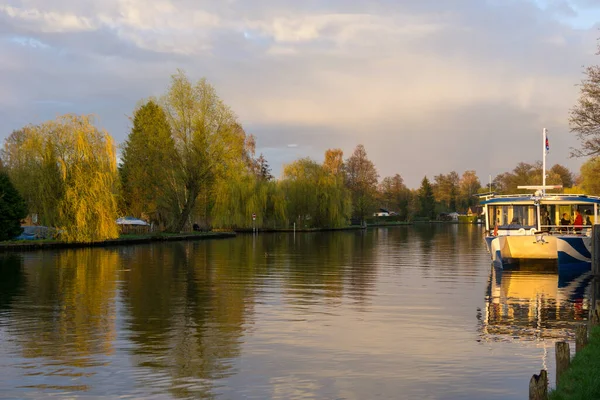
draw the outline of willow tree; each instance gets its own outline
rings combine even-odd
[[[65,115],[49,123],[49,128],[57,144],[57,158],[64,187],[64,195],[59,204],[59,215],[61,236],[64,240],[72,242],[93,242],[119,237],[116,222],[117,214],[116,189],[118,181],[115,146],[109,133],[98,130],[89,116]]]
[[[276,182],[268,181],[247,173],[241,173],[228,179],[220,180],[215,186],[214,194],[215,202],[212,212],[214,226],[221,228],[251,228],[254,222],[256,227],[277,227],[285,221],[286,213],[286,205],[285,200]],[[251,220],[254,213],[256,217],[256,221]]]
[[[343,182],[330,173],[321,165],[308,158],[304,158],[296,161],[284,167],[283,178],[280,184],[288,202],[288,215],[304,225],[315,227],[339,227],[345,225],[350,215],[351,203],[349,192],[343,187]]]
[[[129,135],[123,146],[122,163],[120,169],[120,173],[122,185],[122,195],[125,212],[136,217],[146,216],[156,221],[160,220],[159,213],[164,208],[169,208],[169,200],[165,197],[164,188],[173,184],[172,176],[175,151],[174,142],[172,138],[169,123],[163,110],[154,100],[149,100],[135,111],[133,119],[133,126]]]
[[[3,155],[9,175],[17,182],[17,188],[30,206],[30,213],[41,213],[41,222],[58,228],[63,240],[74,242],[87,242],[98,241],[118,237],[116,222],[117,212],[115,193],[117,185],[116,155],[113,140],[107,133],[99,130],[94,126],[91,117],[85,116],[66,115],[36,126],[29,126],[12,134],[6,141]]]
[[[193,85],[182,71],[178,71],[172,78],[168,91],[162,99],[162,105],[167,115],[175,148],[175,154],[172,175],[172,185],[166,187],[164,195],[169,198],[173,217],[168,226],[169,230],[179,232],[188,224],[200,194],[210,192],[218,178],[226,172],[230,165],[241,161],[244,157],[245,134],[233,112],[222,101],[217,95],[215,90],[204,78]]]
[[[14,132],[6,139],[2,153],[6,169],[13,183],[26,202],[30,213],[37,215],[39,224],[50,226],[55,226],[59,223],[58,205],[64,194],[64,186],[61,176],[57,159],[57,153],[58,149],[46,124],[38,126],[28,126]]]

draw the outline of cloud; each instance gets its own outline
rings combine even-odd
[[[363,143],[382,176],[401,172],[409,186],[417,186],[422,176],[474,168],[484,177],[514,168],[516,162],[539,160],[538,134],[544,126],[550,129],[556,151],[549,163],[560,162],[576,169],[580,162],[567,159],[569,147],[577,144],[567,128],[568,112],[577,97],[582,65],[594,64],[597,32],[583,17],[599,10],[594,1],[555,1],[483,2],[479,0],[442,1],[361,1],[301,2],[264,0],[260,2],[224,1],[160,0],[149,3],[138,0],[75,1],[11,0],[0,6],[0,105],[3,110],[0,139],[26,123],[34,123],[68,111],[97,114],[100,122],[120,142],[125,139],[129,125],[128,118],[139,99],[163,93],[177,68],[183,68],[193,80],[206,76],[227,104],[232,106],[247,130],[257,136],[258,152],[264,151],[277,175],[281,165],[301,155],[321,159],[326,147],[341,147],[348,155],[358,143]],[[287,147],[292,139],[297,148]]]

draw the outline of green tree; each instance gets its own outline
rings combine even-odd
[[[580,171],[580,181],[578,186],[582,188],[585,193],[592,195],[600,195],[600,179],[597,177],[600,176],[600,157],[592,157],[582,165]]]
[[[463,174],[460,180],[459,185],[459,195],[460,199],[459,202],[462,208],[466,209],[473,206],[477,204],[478,200],[474,195],[478,192],[481,187],[481,183],[474,170],[466,170]]]
[[[436,218],[435,207],[435,199],[433,189],[431,184],[426,176],[422,180],[421,186],[418,191],[418,195],[420,206],[419,216],[428,218],[432,220]]]
[[[410,191],[406,186],[401,175],[396,174],[392,177],[385,177],[380,184],[379,189],[381,201],[385,207],[393,210],[398,213],[399,218],[406,220],[408,218],[409,212]]]
[[[168,226],[169,231],[180,232],[186,225],[191,225],[191,217],[201,192],[205,195],[204,207],[210,207],[209,194],[214,188],[215,183],[230,169],[239,170],[241,163],[245,165],[248,158],[246,151],[246,136],[233,113],[217,95],[215,90],[204,78],[193,85],[182,71],[178,71],[173,77],[167,93],[161,101],[169,122],[176,151],[173,175],[173,185],[167,188],[171,206],[171,216]]]
[[[581,144],[581,148],[572,151],[572,155],[577,156],[587,156],[600,154],[600,65],[586,67],[585,76],[580,85],[580,96],[575,106],[571,111],[569,120],[571,132],[575,133]]]
[[[434,177],[433,191],[436,201],[443,205],[444,208],[449,211],[456,211],[456,205],[459,188],[459,183],[460,179],[458,175],[454,170],[448,174],[441,174]]]
[[[47,123],[37,126],[30,125],[13,132],[5,141],[2,153],[6,169],[13,183],[26,202],[29,212],[38,216],[38,220],[42,225],[55,226],[59,223],[58,206],[64,195],[64,186],[58,161],[58,153],[62,151],[58,146],[56,134],[51,130],[51,124]]]
[[[169,202],[165,194],[165,188],[173,185],[173,163],[175,159],[175,148],[169,124],[162,108],[153,100],[149,100],[135,111],[133,119],[133,126],[129,135],[123,146],[122,163],[120,169],[124,210],[127,214],[139,217],[146,216],[158,222],[160,210],[169,207]]]
[[[351,198],[341,179],[328,171],[321,165],[308,158],[304,158],[296,161],[284,167],[283,178],[280,184],[288,205],[287,214],[301,226],[320,227],[340,227],[346,225],[351,212]]]
[[[0,162],[0,241],[8,240],[17,236],[22,232],[20,221],[27,216],[27,212],[26,203],[11,182],[7,173],[3,169]]]
[[[574,180],[573,173],[566,167],[559,164],[555,164],[549,171],[550,174],[555,174],[559,176],[561,181],[564,188],[571,188],[574,184]]]
[[[518,189],[518,186],[538,185],[542,185],[542,163],[538,161],[534,164],[531,164],[523,162],[518,163],[512,172],[506,172],[496,176],[493,182],[493,185],[496,192],[504,194],[513,194],[517,192],[523,192],[523,189]],[[546,170],[546,183],[549,185],[555,185],[562,184],[562,178],[558,173],[551,170]]]
[[[367,158],[367,154],[363,145],[359,144],[354,151],[351,157],[349,157],[345,164],[346,180],[346,184],[352,195],[353,216],[364,222],[365,217],[374,209],[377,191],[378,175],[377,171],[373,163]]]

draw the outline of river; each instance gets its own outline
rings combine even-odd
[[[235,239],[159,243],[131,246],[0,254],[0,398],[104,398],[329,399],[526,399],[530,376],[546,367],[554,380],[554,341],[573,338],[575,325],[586,318],[589,300],[588,277],[559,277],[552,266],[532,266],[514,271],[494,271],[482,240],[481,226],[440,224],[322,233],[240,235]]]

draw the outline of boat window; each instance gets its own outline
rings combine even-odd
[[[527,206],[512,206],[512,219],[509,223],[522,226],[528,228],[536,226],[536,218],[537,218],[535,206],[525,205]]]
[[[526,205],[518,206],[489,206],[489,214],[488,219],[490,228],[496,226],[512,229],[510,228],[524,228],[528,229],[536,226],[536,220],[537,218],[535,205]]]
[[[540,207],[541,227],[549,227],[554,226],[559,224],[555,221],[560,221],[560,214],[557,214],[557,205],[541,205]]]

